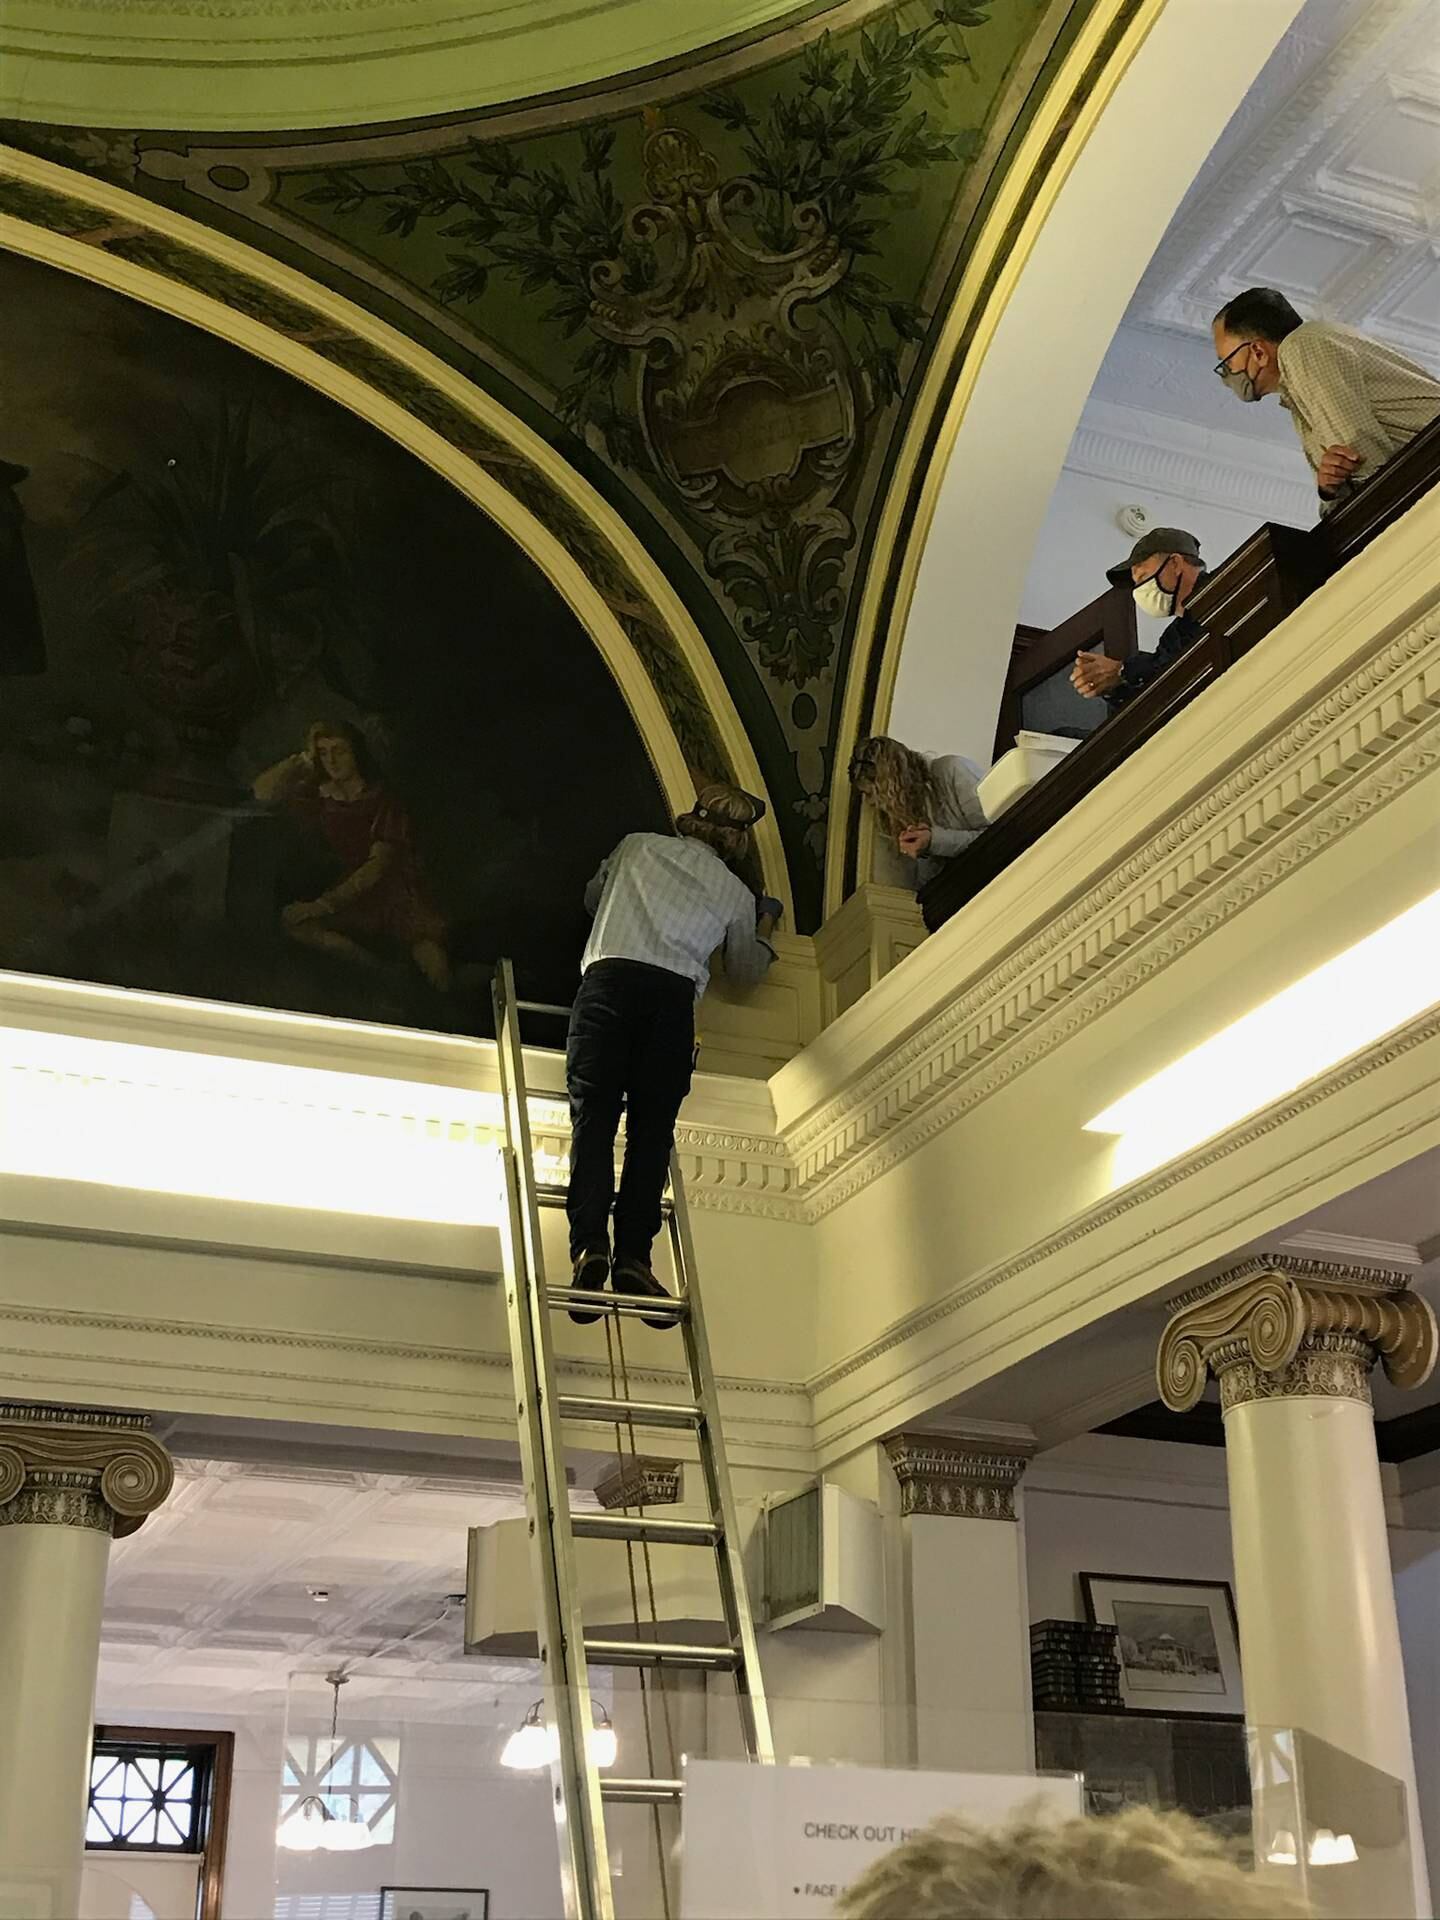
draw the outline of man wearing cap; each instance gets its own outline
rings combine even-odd
[[[1112,711],[1120,709],[1204,635],[1201,623],[1184,611],[1188,601],[1207,578],[1196,536],[1179,528],[1156,528],[1139,538],[1126,561],[1107,570],[1107,577],[1114,585],[1131,584],[1135,603],[1140,610],[1161,618],[1171,617],[1153,652],[1136,652],[1122,662],[1101,652],[1082,650],[1077,655],[1071,678],[1076,690],[1087,698],[1103,697]]]
[[[708,986],[711,956],[723,947],[726,976],[739,986],[759,983],[775,956],[769,941],[782,903],[754,894],[739,873],[753,859],[752,827],[764,814],[764,803],[732,786],[716,784],[703,788],[692,810],[676,819],[676,834],[629,834],[603,863],[585,891],[585,905],[595,917],[569,1026],[565,1064],[573,1135],[567,1203],[574,1287],[599,1290],[611,1276],[616,1292],[668,1297],[650,1266],[679,1108],[690,1086],[694,1057],[694,1006]],[[626,1112],[626,1146],[617,1200],[613,1152],[623,1101]],[[572,1309],[571,1319],[588,1324],[600,1315]],[[614,1201],[613,1259],[609,1229]]]

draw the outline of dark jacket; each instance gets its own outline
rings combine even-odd
[[[1134,652],[1126,660],[1121,680],[1104,698],[1112,712],[1125,705],[1203,636],[1204,629],[1201,623],[1187,612],[1176,617],[1163,631],[1153,652]],[[1202,570],[1191,593],[1191,598],[1208,582],[1208,574]]]

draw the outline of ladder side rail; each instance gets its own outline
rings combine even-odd
[[[548,1713],[557,1730],[559,1751],[551,1772],[563,1834],[560,1853],[572,1861],[577,1920],[613,1920],[614,1907],[599,1776],[591,1762],[589,1681],[556,1392],[548,1303],[518,1011],[511,963],[502,959],[493,982],[497,1047],[507,1131],[507,1184],[511,1181],[519,1237],[507,1292],[513,1359],[529,1410],[521,1422],[522,1457],[528,1434],[538,1453],[525,1477],[541,1625],[550,1633],[541,1643]]]
[[[693,1242],[678,1157],[672,1151],[670,1172],[673,1201],[670,1220],[672,1246],[678,1279],[689,1308],[683,1326],[695,1398],[706,1414],[700,1433],[700,1458],[711,1512],[723,1532],[715,1557],[726,1621],[736,1638],[743,1665],[743,1685],[737,1687],[743,1729],[751,1757],[766,1764],[775,1761],[774,1744],[740,1539],[738,1519],[723,1438],[718,1394],[702,1305]]]
[[[537,1637],[547,1721],[559,1730],[558,1749],[550,1767],[557,1806],[582,1792],[574,1738],[565,1700],[565,1642],[559,1575],[549,1529],[544,1523],[543,1506],[548,1498],[537,1380],[533,1366],[524,1291],[522,1201],[512,1150],[502,1149],[508,1216],[503,1225],[506,1301],[522,1473],[528,1508],[532,1585],[537,1601]],[[588,1920],[592,1909],[580,1822],[566,1819],[557,1823],[565,1920]]]

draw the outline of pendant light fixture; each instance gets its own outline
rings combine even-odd
[[[361,1850],[374,1844],[374,1835],[365,1819],[333,1813],[322,1795],[313,1792],[304,1796],[277,1827],[277,1844],[291,1851],[306,1852],[318,1850],[345,1852]],[[338,1705],[340,1688],[349,1678],[344,1672],[337,1671],[325,1676],[333,1691],[329,1758],[320,1777],[333,1768],[340,1753],[338,1734]]]
[[[510,1734],[501,1755],[501,1765],[518,1770],[539,1770],[549,1765],[558,1755],[558,1741],[553,1728],[545,1725],[543,1700],[537,1700],[532,1704],[521,1725]],[[592,1722],[588,1742],[590,1759],[598,1770],[614,1766],[618,1751],[618,1742],[611,1718],[604,1706],[591,1697]]]

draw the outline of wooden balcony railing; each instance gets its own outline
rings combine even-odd
[[[1440,423],[1438,419],[1381,469],[1374,480],[1309,532],[1266,524],[1215,570],[1188,608],[1205,626],[1205,636],[1084,740],[930,882],[919,897],[925,924],[932,932],[967,903],[1187,704],[1440,481]],[[1047,636],[1037,636],[1024,656],[1025,685],[1060,670],[1081,646],[1093,646],[1106,623],[1102,610],[1107,594]],[[1113,614],[1104,649],[1122,658],[1123,638],[1113,630]]]

